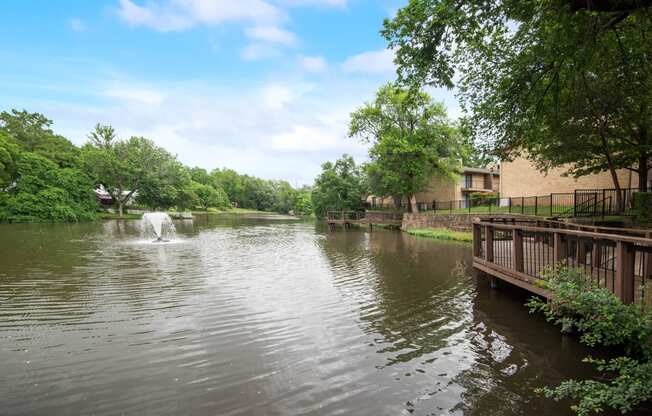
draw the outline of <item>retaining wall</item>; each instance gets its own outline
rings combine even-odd
[[[413,228],[446,228],[454,230],[461,230],[468,231],[472,230],[473,218],[517,218],[521,215],[505,214],[451,214],[415,213],[404,213],[401,229],[405,230]]]

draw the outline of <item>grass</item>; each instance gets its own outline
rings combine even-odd
[[[540,206],[535,210],[535,206],[511,206],[511,214],[521,214],[535,216],[542,216],[546,217],[551,216],[560,215],[567,212],[573,208],[572,206],[561,205],[545,206]],[[497,214],[502,213],[506,214],[510,212],[510,207],[506,206],[476,206],[478,207],[466,208],[444,209],[438,209],[434,211],[428,211],[437,214],[476,214],[480,213],[484,214],[493,213]]]
[[[120,217],[118,213],[108,212],[98,212],[97,215],[98,219],[112,220],[115,219],[125,219],[129,220],[140,219],[142,218],[142,214],[136,214],[124,213],[122,217]]]
[[[407,233],[411,235],[435,239],[468,242],[473,242],[473,237],[471,232],[455,231],[443,228],[415,228],[406,230]]]

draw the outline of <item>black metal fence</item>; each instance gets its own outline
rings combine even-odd
[[[571,193],[553,193],[542,196],[516,197],[493,199],[484,198],[449,201],[434,201],[429,208],[426,203],[419,206],[421,211],[427,211],[432,210],[436,213],[508,213],[539,216],[560,217],[588,217],[629,216],[633,215],[633,194],[640,191],[636,188],[617,189],[578,189]]]

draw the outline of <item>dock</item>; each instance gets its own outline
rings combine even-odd
[[[326,221],[332,231],[338,225],[347,229],[354,225],[367,225],[371,228],[375,225],[380,225],[398,228],[401,227],[403,220],[403,212],[386,211],[328,211],[327,214]]]
[[[582,269],[598,285],[609,290],[625,303],[635,303],[647,307],[652,307],[652,230],[585,226],[555,221],[501,218],[497,219],[476,219],[473,224],[473,266],[493,279],[502,280],[544,297],[550,296],[542,283],[542,272],[548,267],[559,264]]]

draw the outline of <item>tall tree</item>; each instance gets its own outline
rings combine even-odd
[[[384,196],[406,197],[413,213],[417,211],[415,194],[426,189],[429,180],[433,175],[452,179],[461,168],[462,148],[459,133],[448,118],[443,104],[434,102],[426,93],[403,89],[387,84],[378,91],[374,102],[366,104],[351,114],[349,134],[372,144],[369,154],[371,162],[367,169],[370,174],[371,191]]]
[[[415,87],[425,84],[457,88],[462,104],[469,112],[475,138],[489,143],[498,156],[508,159],[524,151],[543,170],[556,166],[570,165],[569,173],[576,176],[603,171],[611,171],[615,187],[620,186],[614,171],[621,168],[632,170],[638,175],[639,189],[646,189],[652,154],[652,41],[652,2],[639,0],[618,1],[531,0],[412,0],[391,20],[385,21],[383,34],[395,50],[400,80]]]
[[[313,208],[315,215],[320,218],[324,217],[328,211],[355,210],[362,209],[362,205],[363,199],[366,194],[365,181],[361,170],[355,163],[354,159],[350,156],[345,154],[339,159],[335,163],[329,162],[322,164],[322,171],[315,180],[311,196]]]
[[[153,141],[142,137],[132,137],[127,140],[118,140],[113,129],[108,126],[103,126],[98,124],[93,132],[89,136],[89,141],[83,148],[83,155],[87,171],[91,173],[97,184],[102,185],[115,202],[120,216],[122,216],[125,204],[132,199],[136,193],[142,190],[155,188],[161,190],[172,181],[177,179],[176,174],[181,172],[174,156],[163,149],[155,145]]]

